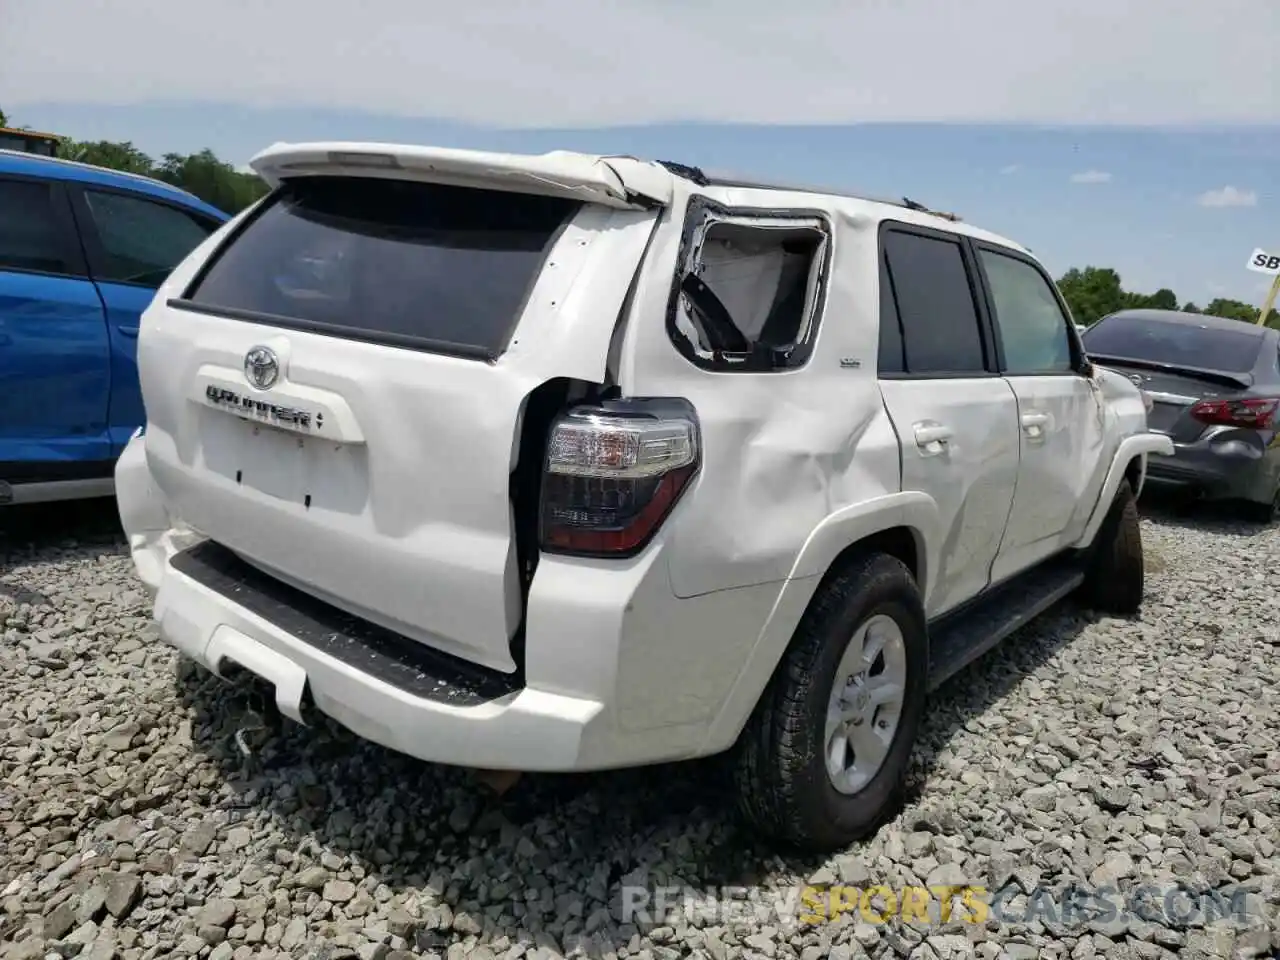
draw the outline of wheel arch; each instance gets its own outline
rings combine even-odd
[[[1172,440],[1164,434],[1145,432],[1124,437],[1117,448],[1089,520],[1079,538],[1069,546],[1078,549],[1087,548],[1094,540],[1110,508],[1122,480],[1128,479],[1136,497],[1140,493],[1145,477],[1147,456],[1153,454],[1169,456],[1174,452]]]
[[[900,559],[915,578],[925,598],[936,562],[938,511],[936,503],[926,494],[910,491],[883,496],[833,513],[813,530],[801,550],[790,577],[783,583],[773,608],[723,704],[709,726],[701,753],[714,753],[729,748],[736,741],[794,639],[796,629],[822,586],[853,560],[870,552],[882,552]]]

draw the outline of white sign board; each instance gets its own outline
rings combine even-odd
[[[1280,254],[1269,253],[1261,249],[1255,249],[1251,255],[1247,265],[1248,270],[1273,276],[1280,275]]]

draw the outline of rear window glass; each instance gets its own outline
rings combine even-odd
[[[1236,373],[1251,370],[1257,360],[1262,338],[1253,332],[1216,329],[1191,323],[1182,323],[1149,318],[1116,316],[1102,321],[1089,329],[1082,338],[1086,351],[1093,355],[1146,361],[1200,369]]]
[[[379,342],[496,357],[506,346],[528,293],[559,230],[581,205],[575,200],[383,179],[319,177],[300,179],[286,185],[213,262],[187,297],[192,303],[213,310],[243,311],[277,324]]]

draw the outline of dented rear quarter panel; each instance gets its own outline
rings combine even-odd
[[[635,396],[680,396],[694,403],[700,423],[703,461],[700,472],[669,520],[664,539],[673,593],[684,598],[823,572],[796,568],[805,545],[826,520],[851,507],[895,495],[901,490],[898,442],[880,397],[876,373],[878,316],[875,220],[831,200],[762,190],[709,188],[700,193],[740,213],[750,209],[826,215],[832,235],[824,304],[814,347],[806,362],[799,369],[771,372],[722,372],[703,369],[682,356],[671,341],[665,323],[673,279],[682,262],[681,237],[689,193],[679,194],[665,213],[638,281],[620,356],[619,377],[624,394]]]

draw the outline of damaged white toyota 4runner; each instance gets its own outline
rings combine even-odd
[[[272,685],[281,712],[299,721],[314,708],[366,738],[428,761],[501,770],[571,772],[732,753],[742,811],[771,837],[827,850],[869,833],[896,805],[929,690],[1060,598],[1075,592],[1094,608],[1125,615],[1140,606],[1144,573],[1135,505],[1149,453],[1171,453],[1169,438],[1147,432],[1143,396],[1128,380],[1090,365],[1054,283],[1022,246],[914,205],[712,179],[680,165],[563,153],[523,156],[375,144],[273,145],[252,162],[274,192],[209,238],[171,276],[143,317],[137,355],[149,424],[129,445],[116,470],[120,514],[164,640],[211,671],[246,670]]]

